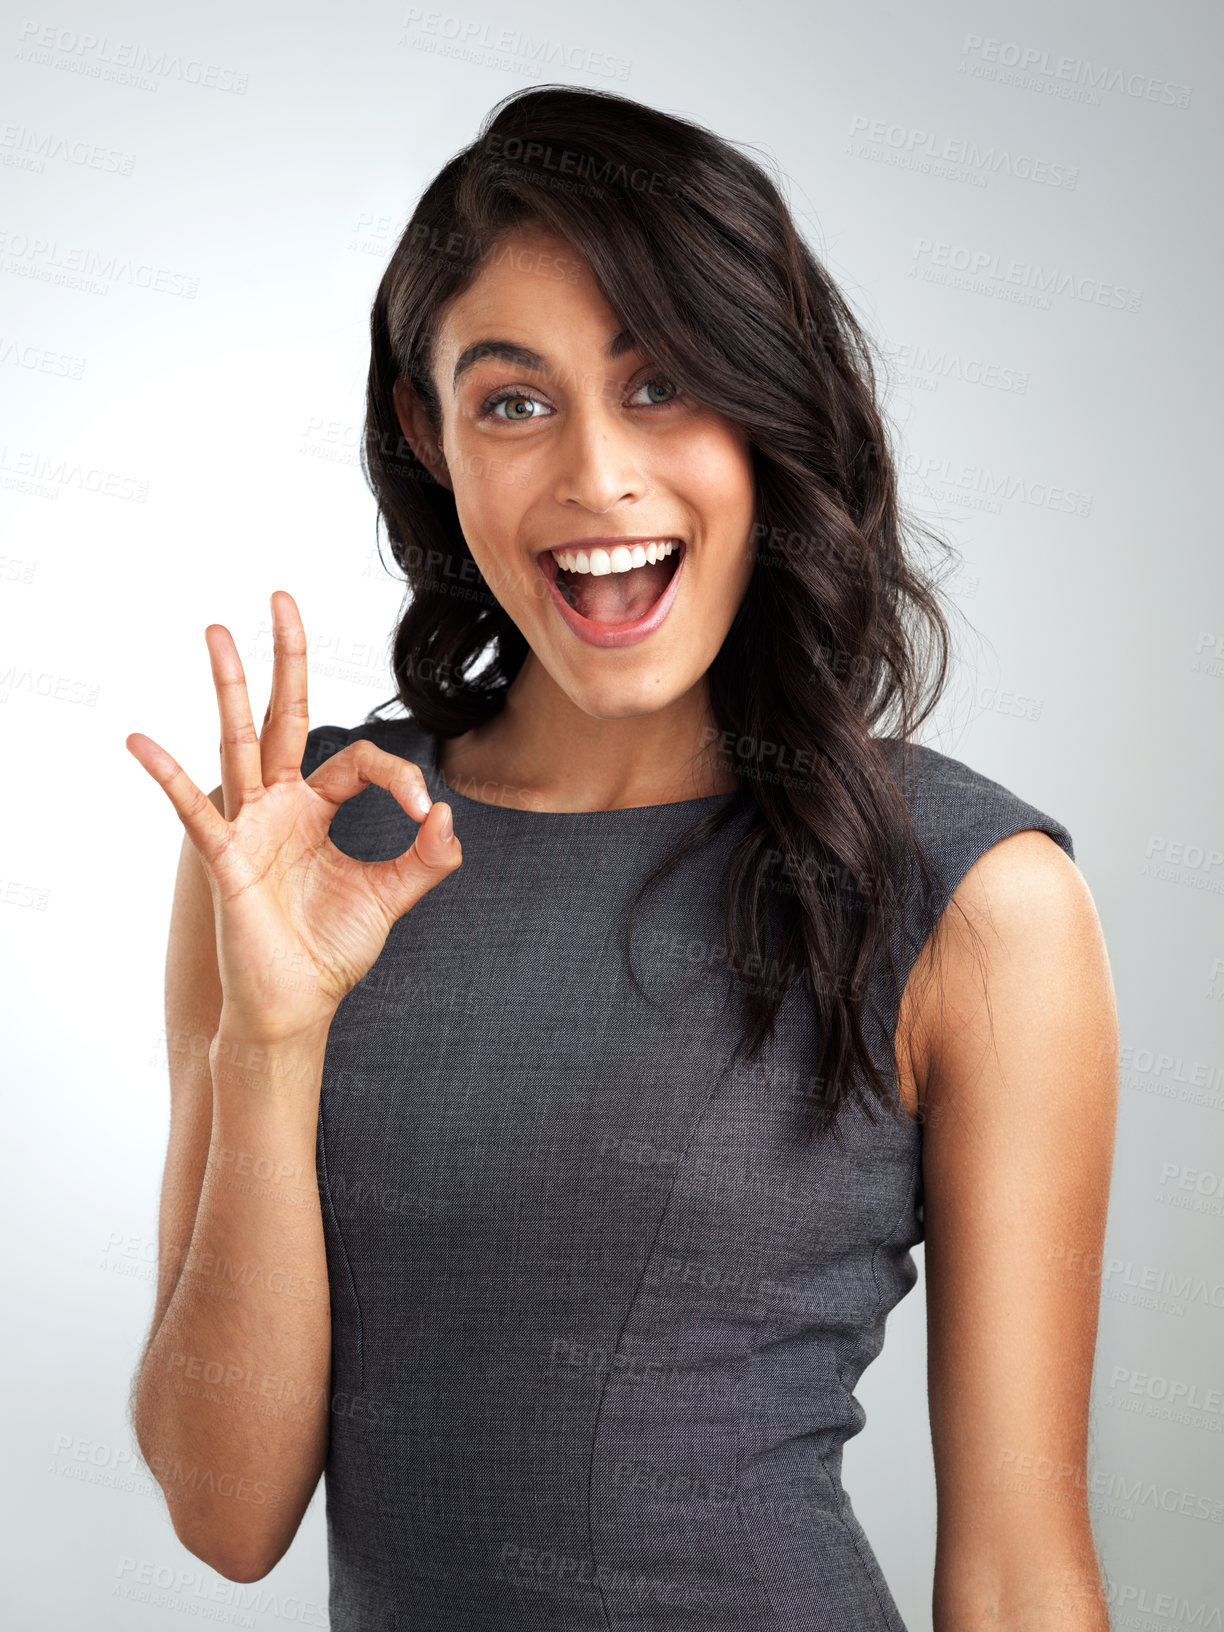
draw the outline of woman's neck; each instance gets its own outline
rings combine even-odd
[[[667,803],[735,792],[739,782],[721,749],[705,682],[665,708],[642,715],[613,719],[595,718],[577,707],[530,654],[508,692],[504,708],[491,721],[441,745],[437,765],[447,784],[486,802],[545,811],[596,811]]]

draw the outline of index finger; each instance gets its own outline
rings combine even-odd
[[[133,732],[125,740],[125,746],[165,791],[197,851],[210,862],[227,842],[229,824],[210,799],[194,782],[172,755],[144,733]]]

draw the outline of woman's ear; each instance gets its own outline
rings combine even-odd
[[[402,433],[419,461],[441,485],[453,492],[453,487],[439,437],[432,427],[427,410],[419,395],[408,379],[402,377],[395,382],[393,393],[396,412]]]

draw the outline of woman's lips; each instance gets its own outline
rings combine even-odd
[[[553,603],[572,632],[585,642],[594,646],[611,648],[631,645],[643,640],[663,623],[675,601],[688,549],[682,540],[678,540],[677,565],[659,598],[639,618],[614,624],[586,618],[568,603],[558,587],[558,565],[550,550],[537,557]]]

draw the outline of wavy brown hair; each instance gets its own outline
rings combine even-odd
[[[702,126],[608,92],[548,84],[512,94],[492,108],[475,140],[446,164],[421,197],[386,268],[373,303],[363,466],[408,593],[391,652],[398,704],[430,735],[450,739],[494,717],[527,654],[527,643],[474,566],[450,490],[432,478],[401,433],[392,392],[398,379],[409,380],[441,432],[430,350],[440,313],[515,229],[539,225],[568,239],[588,264],[605,300],[641,351],[682,390],[742,426],[750,441],[757,491],[756,562],[747,591],[707,678],[713,711],[740,785],[730,800],[699,820],[641,884],[626,929],[630,972],[632,924],[645,892],[730,821],[747,818],[725,882],[723,948],[708,948],[705,973],[724,960],[742,993],[742,1050],[754,1061],[771,1041],[783,999],[796,982],[810,989],[820,1032],[807,1132],[837,1129],[841,1107],[854,1100],[874,1122],[880,1105],[900,1117],[891,1031],[901,995],[897,938],[916,900],[938,901],[939,883],[917,840],[902,782],[913,773],[911,735],[937,704],[949,672],[949,635],[933,574],[919,569],[910,545],[920,537],[950,555],[952,547],[900,516],[895,465],[877,395],[878,359],[841,293],[797,231],[779,187],[760,164]]]

